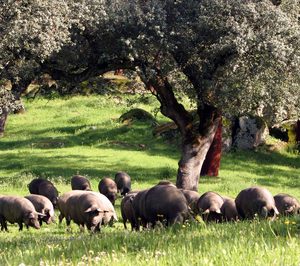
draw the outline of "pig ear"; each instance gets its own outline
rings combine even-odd
[[[34,218],[35,218],[34,213],[32,211],[28,216],[29,219]]]
[[[37,215],[43,217],[47,216],[46,215],[42,213],[38,212],[36,212]],[[33,217],[32,216],[32,218],[33,218]]]
[[[201,213],[204,214],[209,214],[210,212],[209,208],[208,210],[207,208],[206,210]]]
[[[219,209],[218,208],[215,212],[219,214],[221,214],[221,210]]]
[[[92,210],[91,206],[90,208],[87,209],[83,212],[87,213],[92,211]]]
[[[84,211],[85,213],[94,212],[96,211],[100,213],[101,212],[104,212],[100,210],[102,209],[98,208],[96,209],[91,209],[93,208],[91,207],[89,208]]]

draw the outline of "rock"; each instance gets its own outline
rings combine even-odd
[[[269,133],[268,127],[267,126],[263,119],[259,117],[255,117],[243,116],[236,120],[235,125],[233,129],[233,147],[240,149],[252,149],[266,142],[265,141],[265,140]]]
[[[121,115],[121,117],[119,118],[121,122],[130,121],[140,121],[151,122],[155,124],[157,123],[156,120],[153,115],[146,111],[142,109],[138,108],[135,108]]]
[[[230,150],[232,146],[232,122],[231,120],[224,117],[222,117],[222,152],[226,152],[230,151]]]

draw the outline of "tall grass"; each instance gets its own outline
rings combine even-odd
[[[39,99],[25,102],[27,110],[24,114],[10,115],[5,138],[0,139],[0,194],[19,195],[28,195],[27,184],[35,177],[44,177],[53,181],[61,193],[70,190],[70,177],[75,174],[87,175],[91,181],[93,189],[97,190],[98,181],[104,176],[113,176],[119,169],[128,172],[132,178],[134,189],[150,187],[162,179],[169,179],[175,181],[180,152],[178,142],[152,136],[152,123],[144,122],[120,123],[118,119],[121,114],[133,107],[138,107],[154,112],[158,107],[157,103],[149,97],[141,103],[133,96],[83,96],[53,100]],[[262,221],[243,222],[228,224],[213,224],[193,223],[166,229],[158,228],[152,231],[134,232],[124,230],[120,220],[111,228],[103,228],[101,234],[91,235],[87,232],[81,233],[73,223],[69,233],[64,225],[53,224],[37,230],[32,229],[19,232],[17,225],[9,225],[10,233],[0,232],[0,265],[18,265],[22,263],[26,265],[254,265],[300,265],[300,218],[295,218],[282,218],[274,222]],[[255,184],[267,187],[272,193],[285,192],[300,198],[300,161],[298,155],[286,153],[272,153],[262,149],[261,151],[239,151],[223,155],[219,177],[200,177],[199,193],[211,190],[227,195],[235,197],[241,189]],[[167,121],[163,116],[157,115],[158,122]],[[120,198],[117,200],[116,209],[119,215]]]

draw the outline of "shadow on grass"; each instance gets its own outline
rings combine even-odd
[[[234,171],[241,173],[246,172],[251,172],[258,176],[257,182],[259,185],[270,186],[277,187],[275,186],[282,185],[290,187],[295,187],[300,186],[300,159],[298,155],[290,156],[285,154],[274,152],[266,152],[244,151],[235,152],[229,153],[223,157],[222,165],[221,166],[223,170]]]
[[[33,131],[31,137],[25,140],[0,140],[0,150],[28,149],[49,149],[70,148],[78,146],[83,146],[107,148],[118,150],[124,150],[133,151],[142,150],[150,155],[158,155],[167,156],[174,159],[179,159],[178,148],[178,143],[175,141],[169,141],[162,138],[155,138],[152,133],[153,128],[147,124],[138,122],[131,125],[123,125],[110,129],[105,128],[105,124],[99,125],[92,125],[70,126],[51,128]],[[47,133],[53,133],[54,137],[48,137],[42,136]]]
[[[25,182],[27,182],[36,177],[49,178],[55,183],[69,184],[71,176],[78,174],[87,175],[91,181],[99,182],[104,176],[109,176],[113,178],[116,172],[122,170],[127,172],[132,177],[132,181],[137,182],[144,182],[156,184],[160,179],[171,179],[176,175],[176,171],[168,166],[164,167],[154,167],[133,166],[128,164],[128,161],[120,160],[114,163],[110,162],[104,154],[96,158],[95,157],[91,158],[88,156],[78,155],[74,156],[70,155],[66,155],[49,157],[43,157],[43,155],[31,154],[28,156],[21,156],[17,154],[7,154],[0,159],[0,171],[12,169],[13,170],[19,170],[19,174],[13,177],[3,176],[0,177],[0,184],[11,184],[15,187],[23,187]],[[96,168],[89,166],[94,165],[98,167]]]

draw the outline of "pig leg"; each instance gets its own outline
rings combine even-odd
[[[0,216],[1,226],[1,231],[6,230],[4,231],[8,231],[7,227],[7,223],[3,216],[1,218]]]
[[[123,221],[124,229],[127,230],[126,220],[124,218]]]
[[[237,207],[237,209],[238,213],[241,218],[241,219],[245,219],[246,217],[245,213],[242,211],[243,210]]]
[[[4,227],[5,231],[8,231],[7,224],[6,220],[5,222],[4,220]]]
[[[23,229],[23,223],[22,222],[18,222],[19,227],[19,231],[22,231]],[[26,226],[27,228],[27,225]]]
[[[69,228],[71,220],[70,219],[66,217],[66,224]]]
[[[64,219],[64,216],[61,212],[59,215],[59,224],[61,224],[63,219]]]
[[[1,230],[2,232],[4,229],[4,221],[5,223],[3,216],[0,216]]]

